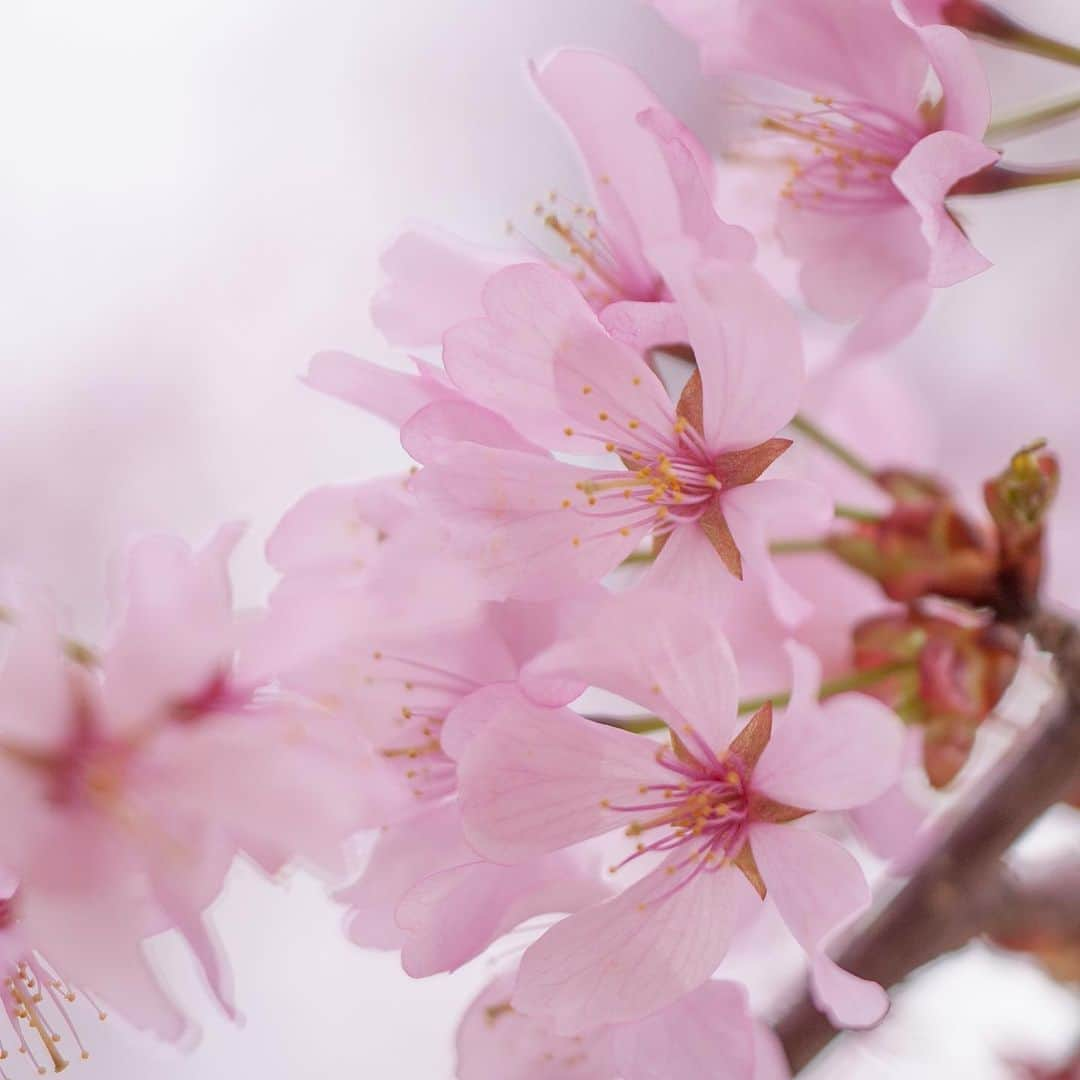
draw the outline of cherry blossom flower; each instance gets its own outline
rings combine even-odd
[[[530,70],[538,90],[577,142],[590,182],[592,206],[562,200],[555,192],[534,206],[534,215],[562,253],[549,256],[542,245],[526,243],[516,252],[487,250],[425,227],[410,228],[392,244],[381,262],[388,279],[372,304],[372,319],[392,344],[412,347],[439,344],[445,332],[460,321],[483,314],[483,289],[490,277],[507,266],[524,262],[548,264],[569,279],[598,311],[617,301],[649,302],[668,298],[661,273],[648,254],[651,243],[677,234],[689,223],[703,240],[722,244],[742,258],[752,258],[755,243],[747,232],[718,222],[705,210],[713,184],[713,165],[695,135],[663,110],[658,100],[637,74],[609,57],[591,51],[563,49]],[[658,141],[652,131],[662,129],[668,145]],[[644,127],[638,120],[645,113],[653,117]],[[673,173],[670,156],[680,159]]]
[[[362,874],[336,896],[350,907],[346,927],[349,938],[362,946],[401,950],[404,970],[417,977],[457,968],[522,921],[547,912],[567,912],[597,901],[605,891],[594,860],[562,851],[513,869],[483,861],[463,840],[456,794],[456,746],[443,738],[445,726],[461,707],[482,701],[489,687],[514,687],[523,664],[556,640],[580,604],[488,603],[467,568],[457,565],[436,540],[430,517],[418,509],[407,487],[398,481],[319,490],[304,497],[284,518],[267,545],[270,558],[284,574],[257,638],[249,645],[247,670],[257,671],[357,728],[379,759],[382,787],[381,828]],[[579,683],[547,687],[569,701],[580,691]],[[410,588],[384,587],[409,575]],[[353,552],[362,553],[362,568],[354,565]]]
[[[145,937],[175,927],[186,937],[226,1012],[233,1014],[228,971],[204,915],[236,853],[242,850],[271,872],[298,858],[332,873],[344,870],[341,845],[364,819],[370,758],[330,717],[294,703],[255,701],[254,688],[234,680],[231,659],[241,627],[233,614],[225,564],[240,531],[230,526],[198,552],[169,537],[149,537],[132,546],[116,577],[115,625],[101,654],[62,639],[49,605],[29,592],[13,605],[14,622],[0,679],[0,797],[7,825],[0,840],[0,860],[17,877],[19,932],[76,984],[89,987],[136,1025],[176,1040],[186,1031],[185,1019],[161,987],[140,951]]]
[[[511,1005],[515,975],[510,971],[495,978],[470,1005],[459,1026],[457,1040],[457,1080],[488,1080],[495,1075],[510,1080],[683,1080],[784,1080],[790,1075],[782,1055],[765,1027],[751,1023],[744,990],[734,982],[710,981],[667,1008],[640,1021],[597,1028],[575,1038],[558,1034],[547,1017],[523,1015]]]
[[[783,190],[779,227],[784,246],[802,265],[802,286],[809,303],[830,319],[864,321],[862,333],[887,344],[904,337],[925,311],[933,289],[952,285],[986,269],[990,264],[970,243],[945,200],[955,183],[994,163],[1000,155],[982,142],[990,117],[990,91],[972,44],[957,28],[915,24],[905,6],[882,0],[729,0],[707,4],[670,0],[657,0],[656,6],[678,26],[700,42],[705,68],[760,74],[816,96],[804,107],[770,107],[764,124],[790,162],[792,172]],[[930,73],[941,87],[940,99],[927,101],[923,94]],[[916,12],[923,18],[934,13],[927,5]]]
[[[445,363],[452,380],[480,406],[437,402],[418,412],[402,431],[403,445],[426,466],[415,479],[416,492],[453,528],[461,550],[476,562],[497,596],[537,597],[572,591],[614,569],[648,535],[663,545],[649,579],[676,589],[693,589],[720,611],[743,570],[768,582],[772,601],[785,620],[796,621],[807,611],[776,574],[767,552],[769,520],[803,506],[823,525],[832,509],[821,490],[805,482],[759,478],[791,443],[777,435],[797,409],[802,386],[802,357],[798,327],[784,302],[744,263],[700,256],[696,243],[669,244],[661,255],[697,360],[697,372],[675,406],[653,370],[634,348],[608,334],[573,286],[545,266],[518,266],[499,272],[485,288],[486,318],[457,326],[446,338]],[[602,465],[576,465],[552,457],[540,447],[575,455],[610,455]],[[498,410],[514,429],[495,429],[482,410]]]
[[[573,914],[551,929],[526,951],[512,1003],[524,1012],[551,1015],[559,1034],[576,1034],[594,1025],[639,1020],[697,987],[712,975],[760,897],[769,896],[809,956],[815,997],[836,1023],[863,1027],[879,1021],[888,1003],[880,988],[840,970],[825,952],[830,937],[868,904],[870,892],[856,860],[834,840],[794,822],[816,810],[846,809],[870,802],[896,781],[903,738],[894,714],[871,699],[849,693],[818,704],[817,665],[807,651],[793,646],[794,685],[790,705],[776,720],[766,705],[737,732],[737,678],[729,647],[715,627],[696,618],[694,607],[674,607],[670,598],[631,594],[601,611],[580,637],[564,638],[528,668],[539,679],[570,673],[656,711],[670,725],[671,747],[585,719],[566,709],[529,707],[510,695],[471,737],[458,765],[466,839],[485,857],[510,864],[620,830],[634,845],[615,873],[649,862],[650,868],[612,899]]]

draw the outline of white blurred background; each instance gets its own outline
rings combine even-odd
[[[131,530],[164,527],[197,542],[224,519],[244,518],[252,527],[236,563],[239,597],[256,604],[270,584],[260,547],[279,514],[311,485],[387,472],[405,461],[392,430],[302,388],[297,379],[313,351],[338,346],[378,359],[388,355],[366,318],[378,252],[405,218],[433,219],[477,240],[499,240],[507,217],[521,217],[548,188],[584,193],[573,151],[523,77],[524,61],[567,43],[609,50],[637,68],[670,106],[707,136],[720,130],[719,88],[700,81],[693,50],[635,0],[81,0],[2,0],[0,27],[0,564],[18,564],[53,586],[89,638],[100,628],[106,559]],[[491,971],[482,959],[454,977],[413,983],[390,956],[362,953],[339,937],[338,914],[304,878],[276,891],[241,868],[219,905],[218,926],[232,953],[247,1029],[234,1031],[214,1014],[175,942],[157,944],[205,1029],[201,1046],[184,1058],[129,1033],[116,1021],[88,1032],[94,1052],[81,1077],[221,1077],[234,1072],[275,1080],[323,1076],[437,1080],[452,1075],[452,1034],[457,1014]],[[963,208],[977,243],[998,265],[993,271],[939,298],[931,319],[888,363],[924,392],[939,421],[942,465],[972,485],[1032,436],[1048,435],[1065,455],[1065,490],[1053,571],[1056,596],[1080,607],[1080,486],[1070,464],[1079,459],[1080,186],[976,201]],[[1001,1054],[1063,1054],[1074,1032],[1076,1003],[1021,962],[976,951],[940,966],[900,1000],[891,1023],[866,1048],[852,1047],[829,1074],[863,1078],[1002,1077]],[[1004,111],[1031,98],[1080,87],[1080,72],[987,49],[985,53]],[[1057,35],[1080,42],[1080,7],[1070,0],[1017,0],[1012,10]],[[1016,144],[1017,161],[1080,157],[1080,125]]]

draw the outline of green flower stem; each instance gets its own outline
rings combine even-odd
[[[945,4],[943,14],[946,22],[973,35],[1003,47],[1025,52],[1047,59],[1080,67],[1080,48],[1035,31],[984,0],[950,0]]]
[[[828,551],[827,539],[823,538],[796,538],[770,542],[769,549],[772,555],[787,555]],[[655,560],[655,555],[650,551],[634,551],[622,561],[622,566],[651,565]],[[857,521],[875,521],[881,519],[876,515],[872,515],[867,512],[850,510],[850,513],[858,514]]]
[[[1080,113],[1080,93],[1043,102],[1006,116],[992,123],[986,132],[985,141],[991,145],[1014,138],[1034,133],[1069,119]]]
[[[882,522],[883,514],[844,504],[836,504],[834,511],[836,517],[856,522],[868,524],[876,524]]]
[[[827,542],[824,538],[808,538],[804,539],[794,539],[775,541],[769,544],[769,552],[774,555],[785,555],[820,552],[829,550]]]
[[[1034,187],[1048,186],[1080,180],[1080,162],[1067,162],[1046,166],[1033,167],[994,165],[962,180],[951,189],[949,195],[979,195],[992,194]]]
[[[876,483],[875,470],[854,452],[837,441],[802,414],[797,414],[792,420],[790,426],[848,467],[869,481]]]
[[[819,694],[819,700],[824,700],[842,693],[869,688],[894,675],[917,671],[916,661],[902,660],[853,672],[822,683]],[[632,717],[590,717],[590,719],[634,733],[645,734],[664,730],[667,725],[656,716],[645,715]],[[791,691],[785,691],[778,693],[739,701],[738,711],[740,715],[755,713],[770,701],[774,707],[785,707],[791,700]]]

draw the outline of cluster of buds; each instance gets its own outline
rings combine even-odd
[[[897,670],[867,691],[892,707],[907,724],[923,728],[923,765],[932,786],[941,787],[953,780],[970,756],[978,728],[995,708],[1012,681],[1018,668],[1021,639],[1015,631],[983,614],[950,609],[934,614],[914,605],[906,611],[865,620],[853,632],[855,665],[861,669],[873,669],[895,664]]]
[[[828,549],[852,567],[875,579],[889,598],[906,604],[931,595],[990,609],[1007,619],[1019,617],[1032,611],[1043,572],[1043,536],[1046,517],[1057,491],[1059,475],[1057,460],[1040,442],[1017,451],[1004,471],[984,484],[984,497],[991,521],[986,523],[973,522],[959,506],[953,493],[936,478],[898,470],[882,471],[875,476],[876,484],[893,498],[893,508],[882,518],[857,522],[850,531],[828,537]]]

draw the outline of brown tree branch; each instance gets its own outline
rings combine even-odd
[[[967,943],[986,927],[988,897],[998,896],[1003,886],[1001,858],[1026,828],[1069,792],[1080,770],[1080,629],[1069,621],[1049,614],[1038,614],[1024,628],[1053,656],[1062,688],[1029,731],[999,763],[985,783],[954,811],[952,822],[912,877],[890,897],[836,959],[844,968],[890,988],[928,962]],[[806,993],[775,1027],[794,1072],[800,1071],[838,1034]]]

